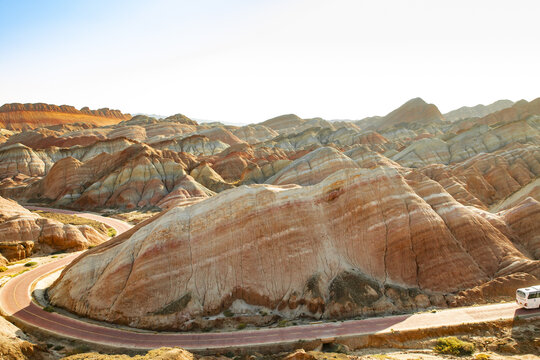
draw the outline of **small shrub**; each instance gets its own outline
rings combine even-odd
[[[97,246],[95,245],[90,245],[89,244],[88,249],[91,249]]]
[[[83,345],[74,348],[67,352],[67,354],[68,356],[85,353],[90,351],[91,350],[90,347],[86,346],[87,345]]]
[[[470,355],[474,352],[474,344],[464,341],[460,340],[455,337],[446,337],[444,338],[438,338],[436,342],[434,349],[437,353],[444,354],[459,356]]]
[[[117,233],[115,229],[114,228],[110,228],[110,226],[107,230],[108,235],[109,237],[113,237],[117,235]]]
[[[9,269],[5,266],[0,266],[0,272],[4,272],[8,270]]]
[[[475,355],[475,360],[486,360],[490,359],[490,355],[482,353]]]
[[[225,317],[233,317],[234,315],[234,313],[229,309],[228,309],[223,312],[223,313]]]
[[[55,311],[53,307],[51,305],[47,305],[47,306],[43,308],[43,310],[49,312],[53,312]]]
[[[239,330],[245,329],[247,325],[245,323],[241,323],[239,324],[235,327]]]
[[[288,322],[288,320],[284,319],[283,319],[279,321],[277,326],[279,327],[283,327],[287,326]]]
[[[37,262],[33,261],[32,261],[25,263],[24,266],[27,267],[31,267],[37,265]]]
[[[60,345],[57,345],[53,347],[53,351],[54,350],[58,351],[64,349],[64,346]]]
[[[53,255],[53,256],[50,257],[52,258],[58,258],[58,256],[57,255]]]

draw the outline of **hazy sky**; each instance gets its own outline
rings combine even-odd
[[[443,113],[461,106],[492,102],[502,98],[531,100],[540,96],[540,0],[518,1],[475,0],[459,1],[416,0],[376,1],[349,0],[173,1],[162,0],[142,1],[135,0],[51,1],[0,0],[0,102],[41,102],[98,108],[109,107],[132,113],[142,112],[168,115],[180,112],[190,117],[235,122],[258,122],[283,113],[295,113],[302,117],[320,116],[329,119],[357,119],[372,115],[384,115],[409,99],[418,96],[438,106]]]

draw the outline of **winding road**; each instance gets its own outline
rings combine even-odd
[[[48,313],[32,301],[31,292],[32,286],[41,278],[64,267],[78,256],[73,254],[54,262],[45,264],[12,279],[0,289],[0,306],[2,313],[16,322],[41,329],[61,336],[111,346],[145,349],[167,346],[178,346],[190,350],[258,345],[292,342],[299,340],[330,339],[346,336],[369,334],[394,330],[395,331],[473,323],[513,318],[517,315],[524,316],[540,316],[540,310],[528,310],[520,309],[513,303],[509,303],[443,310],[432,313],[425,313],[384,317],[339,322],[321,323],[281,328],[269,328],[258,330],[246,330],[229,332],[195,333],[150,332],[134,329],[125,329],[99,324],[86,322],[56,313]],[[119,234],[132,226],[119,220],[102,217],[96,214],[71,212],[67,213],[90,218],[102,222],[115,228]],[[39,208],[46,211],[58,211],[57,209]]]

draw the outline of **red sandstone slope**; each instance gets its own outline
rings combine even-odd
[[[436,124],[441,124],[445,122],[444,116],[443,116],[435,105],[426,103],[422,98],[416,98],[410,100],[395,110],[383,117],[375,117],[356,122],[363,129],[369,129],[379,131],[386,130],[400,124],[425,125],[433,123]]]
[[[0,197],[0,266],[4,258],[12,262],[22,259],[36,252],[41,253],[46,253],[58,250],[68,250],[73,251],[82,250],[105,241],[109,238],[88,225],[75,226],[61,223],[55,220],[42,217],[24,208],[14,201]]]
[[[100,126],[116,124],[123,120],[128,120],[132,117],[128,114],[123,114],[119,111],[106,108],[95,110],[91,110],[86,107],[79,110],[71,106],[66,105],[58,106],[41,103],[33,104],[24,104],[15,103],[11,104],[5,104],[0,107],[0,127],[15,130],[29,129],[53,125],[79,123],[86,123]]]
[[[437,183],[427,178],[407,179],[394,168],[343,169],[314,186],[251,186],[229,190],[191,206],[174,208],[155,221],[137,231],[128,239],[113,246],[98,247],[67,268],[49,291],[51,302],[82,315],[98,319],[148,328],[186,329],[206,316],[219,316],[224,309],[242,309],[244,321],[259,317],[260,310],[291,319],[301,316],[336,317],[446,304],[445,294],[483,284],[496,277],[520,271],[540,276],[540,262],[534,257],[539,244],[531,235],[540,230],[538,222],[526,224],[530,228],[521,232],[515,230],[521,214],[532,214],[539,205],[532,200],[531,207],[506,216],[487,215],[483,212],[460,204]],[[518,249],[525,246],[527,254]]]

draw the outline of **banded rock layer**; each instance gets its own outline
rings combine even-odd
[[[87,225],[81,225],[77,226],[64,224],[52,219],[44,218],[36,214],[29,211],[13,201],[0,197],[0,256],[10,261],[20,260],[30,255],[35,252],[44,252],[58,250],[67,250],[74,251],[86,249],[91,245],[96,245],[101,243],[109,238]]]
[[[263,185],[241,186],[190,206],[173,208],[131,235],[92,249],[68,266],[49,290],[51,302],[83,316],[112,322],[153,329],[188,329],[206,316],[217,315],[226,309],[239,309],[247,316],[262,310],[288,318],[301,316],[330,317],[350,316],[446,303],[443,294],[477,286],[497,277],[518,271],[540,277],[540,263],[537,257],[537,239],[529,234],[540,231],[538,223],[526,223],[533,228],[523,232],[512,230],[518,222],[512,215],[500,216],[460,204],[436,182],[420,174],[406,178],[396,168],[380,167],[373,169],[343,169],[313,187]],[[537,204],[533,199],[532,204],[515,213],[531,213]],[[527,245],[527,254],[519,251]]]
[[[40,103],[34,104],[6,104],[0,107],[0,127],[15,130],[28,129],[60,124],[69,124],[81,122],[97,125],[108,125],[132,118],[129,114],[123,114],[117,110],[111,110],[107,108],[96,110],[91,110],[86,107],[78,110],[72,106],[63,105],[59,106]]]

